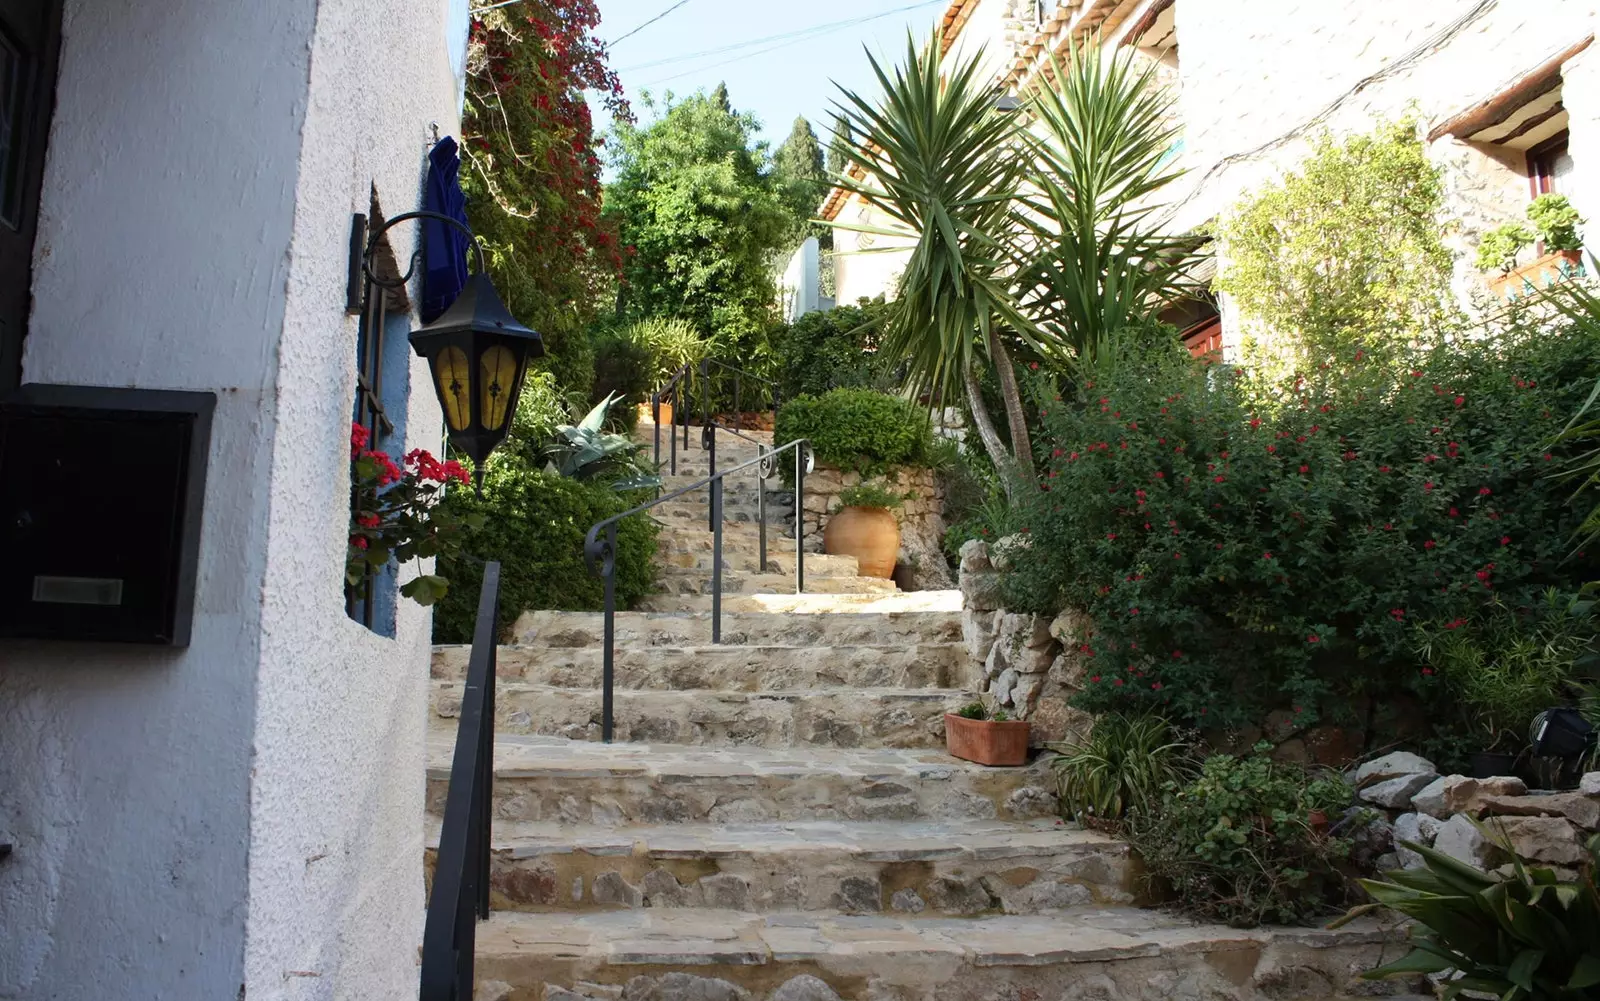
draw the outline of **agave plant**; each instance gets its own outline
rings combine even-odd
[[[562,425],[556,429],[556,438],[545,448],[546,470],[571,479],[606,481],[617,491],[660,487],[662,480],[642,457],[645,446],[623,435],[603,431],[608,411],[618,398],[613,393],[601,401],[576,425]]]
[[[1371,979],[1444,973],[1443,998],[1449,1001],[1464,992],[1488,995],[1507,1001],[1594,1001],[1600,997],[1600,898],[1595,879],[1600,866],[1600,834],[1588,841],[1590,861],[1578,879],[1562,880],[1552,869],[1530,866],[1513,852],[1512,874],[1485,873],[1433,849],[1409,842],[1406,847],[1424,857],[1425,868],[1391,872],[1386,879],[1361,881],[1377,903],[1354,909],[1344,920],[1383,905],[1417,921],[1412,933],[1413,951],[1401,959],[1364,975]]]

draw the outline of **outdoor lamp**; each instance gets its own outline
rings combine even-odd
[[[1576,710],[1569,708],[1552,708],[1541,712],[1534,718],[1530,731],[1530,741],[1535,755],[1543,757],[1574,758],[1586,752],[1593,746],[1596,739],[1595,727],[1591,724]]]
[[[541,335],[519,323],[508,311],[486,273],[482,246],[473,238],[478,272],[470,275],[458,297],[442,315],[408,335],[413,349],[428,362],[434,389],[439,400],[452,447],[472,459],[480,489],[486,458],[504,441],[509,432],[529,361],[546,354]],[[457,219],[438,213],[418,211],[395,216],[368,238],[362,266],[369,281],[388,288],[406,284],[412,271],[397,281],[387,282],[372,274],[371,261],[379,237],[397,223],[416,218],[435,219],[463,231],[471,238],[471,231]]]

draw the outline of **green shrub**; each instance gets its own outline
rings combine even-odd
[[[1271,745],[1263,742],[1247,757],[1219,754],[1207,757],[1197,778],[1168,795],[1159,809],[1131,814],[1125,831],[1142,859],[1150,876],[1169,885],[1181,909],[1197,917],[1247,928],[1264,922],[1290,924],[1309,920],[1331,908],[1349,903],[1351,887],[1342,867],[1354,848],[1348,836],[1364,819],[1360,814],[1342,822],[1334,832],[1321,833],[1311,821],[1316,810],[1338,820],[1352,798],[1351,788],[1337,775],[1321,776],[1298,767],[1272,762]]]
[[[774,442],[779,446],[800,438],[809,439],[818,462],[871,475],[896,466],[927,466],[932,450],[932,430],[927,414],[908,400],[867,389],[836,389],[819,396],[802,395],[784,404],[777,415]]]
[[[459,514],[485,514],[482,526],[465,534],[461,549],[475,558],[502,562],[500,621],[508,630],[522,611],[532,609],[597,610],[603,607],[603,580],[591,574],[583,558],[583,542],[590,526],[637,503],[637,495],[619,494],[603,484],[592,484],[537,471],[510,462],[490,465],[481,499],[468,490],[455,491],[445,502]],[[616,589],[618,608],[626,608],[648,592],[653,580],[657,527],[647,518],[637,515],[619,524]],[[476,616],[481,571],[475,565],[441,567],[440,573],[456,583],[435,609],[434,637],[438,643],[469,643]]]
[[[904,493],[898,493],[879,483],[871,481],[865,481],[857,485],[844,488],[839,495],[839,507],[879,508],[892,510],[897,509],[912,495]]]
[[[1370,979],[1428,974],[1451,974],[1443,983],[1446,1000],[1465,992],[1517,1001],[1594,1001],[1600,994],[1600,834],[1588,840],[1589,862],[1575,878],[1565,878],[1550,868],[1532,865],[1517,856],[1491,826],[1483,831],[1515,860],[1511,874],[1485,873],[1430,848],[1407,842],[1407,847],[1424,857],[1425,869],[1391,872],[1384,881],[1363,880],[1362,884],[1377,901],[1415,921],[1411,934],[1413,951],[1401,959],[1364,975]],[[1351,914],[1372,910],[1375,905],[1366,905]]]
[[[1088,737],[1049,746],[1060,754],[1051,761],[1058,783],[1063,813],[1079,821],[1119,822],[1131,814],[1146,814],[1160,804],[1164,791],[1193,777],[1189,746],[1179,737],[1169,722],[1157,716],[1130,716],[1111,712],[1097,718]]]
[[[1470,621],[1493,600],[1515,608],[1536,606],[1549,586],[1570,590],[1595,577],[1596,559],[1586,551],[1567,559],[1580,515],[1559,478],[1565,446],[1545,446],[1587,395],[1600,365],[1600,340],[1577,327],[1470,337],[1416,352],[1398,373],[1358,355],[1283,387],[1257,382],[1244,373],[1199,367],[1176,346],[1128,354],[1089,373],[1087,406],[1057,402],[1050,386],[1036,388],[1049,452],[1041,455],[1041,489],[1030,496],[1022,519],[1034,544],[1003,578],[1009,609],[1052,613],[1070,606],[1091,615],[1096,633],[1080,649],[1096,666],[1079,704],[1092,711],[1159,712],[1185,726],[1261,725],[1274,710],[1303,727],[1322,717],[1346,723],[1359,699],[1388,705],[1408,694],[1429,702],[1449,696],[1416,653],[1416,625]]]
[[[1546,252],[1581,250],[1583,244],[1577,228],[1583,221],[1566,196],[1551,191],[1538,196],[1528,206],[1527,215],[1538,231]]]
[[[623,336],[609,334],[595,343],[595,377],[590,404],[594,404],[613,396],[619,401],[610,410],[610,425],[626,433],[632,430],[638,419],[637,405],[647,400],[653,388],[651,358],[647,349]]]
[[[773,340],[779,391],[783,399],[793,399],[801,395],[819,395],[836,388],[863,387],[881,389],[890,389],[890,365],[876,354],[876,345],[885,308],[881,300],[871,301],[863,299],[858,306],[841,306],[832,310],[808,313],[775,334]]]
[[[627,339],[647,352],[650,359],[650,377],[647,393],[665,384],[675,373],[686,365],[694,366],[714,351],[714,342],[685,320],[658,317],[635,322],[627,327],[624,335]]]

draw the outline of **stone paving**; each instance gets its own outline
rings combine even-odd
[[[981,676],[964,640],[960,591],[899,592],[891,582],[859,577],[853,559],[808,557],[805,594],[794,594],[794,542],[774,523],[765,566],[757,550],[755,479],[747,476],[727,486],[722,644],[710,643],[710,549],[703,499],[675,501],[660,512],[662,591],[616,617],[616,744],[599,743],[602,616],[592,613],[529,611],[516,620],[498,657],[491,921],[478,929],[477,999],[487,1001],[1241,1001],[1370,996],[1388,987],[1353,983],[1352,975],[1399,951],[1393,932],[1369,924],[1335,933],[1306,930],[1251,932],[1201,926],[1133,906],[1142,883],[1126,844],[1060,823],[1049,761],[991,770],[943,753],[943,713],[969,700]],[[446,789],[467,649],[441,646],[434,653],[427,796],[434,836]],[[752,445],[719,438],[719,468],[753,455]],[[704,474],[704,456],[691,448],[674,486]],[[768,511],[792,513],[793,498],[774,491]]]

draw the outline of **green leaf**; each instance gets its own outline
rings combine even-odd
[[[1526,949],[1519,952],[1507,970],[1507,977],[1513,983],[1531,992],[1534,988],[1534,977],[1545,957],[1545,952],[1541,950]]]
[[[1367,979],[1383,979],[1399,976],[1437,973],[1455,968],[1454,964],[1439,955],[1421,948],[1414,948],[1412,952],[1401,959],[1363,974]]]
[[[1566,985],[1568,989],[1580,990],[1600,985],[1600,953],[1590,952],[1579,957],[1573,968],[1573,972]]]

